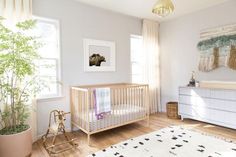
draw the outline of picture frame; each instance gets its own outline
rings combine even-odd
[[[84,71],[87,72],[106,72],[110,71],[111,72],[116,70],[115,63],[115,42],[109,41],[99,40],[89,39],[85,39],[83,40],[84,50]]]

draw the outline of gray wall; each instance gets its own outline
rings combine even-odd
[[[197,50],[196,46],[199,40],[200,32],[203,29],[221,26],[224,25],[236,23],[236,17],[235,19],[236,11],[236,1],[234,0],[229,1],[229,2],[203,10],[181,17],[177,19],[162,23],[160,29],[160,39],[161,61],[161,88],[162,110],[165,111],[165,103],[168,101],[178,100],[178,87],[187,84],[191,76],[191,71],[195,70],[197,73],[197,79],[201,81],[205,80],[236,81],[236,71],[231,70],[227,68],[221,68],[207,73],[199,72],[198,69],[199,53]]]
[[[141,19],[131,17],[88,6],[72,0],[34,0],[33,7],[33,14],[37,16],[48,18],[56,19],[60,21],[61,48],[62,70],[62,81],[64,85],[64,96],[65,97],[47,100],[42,100],[38,102],[38,135],[44,134],[48,124],[48,115],[51,109],[62,109],[66,111],[70,111],[69,98],[69,86],[73,85],[84,84],[110,83],[121,82],[130,82],[130,43],[129,39],[131,34],[135,34],[140,35],[142,23]],[[84,72],[83,59],[83,38],[90,38],[94,39],[115,41],[116,45],[116,72]],[[69,118],[67,122],[67,127],[69,127]]]

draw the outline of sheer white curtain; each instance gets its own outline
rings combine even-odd
[[[29,18],[31,18],[32,14],[32,0],[0,0],[0,16],[2,16],[12,22],[16,22],[25,20]]]
[[[32,17],[32,0],[0,0],[0,16],[6,18],[6,24],[8,24],[11,28],[15,23],[29,19]],[[29,104],[30,112],[30,116],[27,121],[27,123],[31,126],[32,132],[33,141],[36,141],[37,139],[37,109],[36,100],[34,97],[31,104]]]
[[[153,113],[160,111],[160,75],[159,56],[159,44],[158,39],[159,23],[158,23],[154,21],[147,20],[143,20],[143,28],[142,32],[143,38],[143,48],[145,56],[146,67],[145,68],[145,82],[150,85],[149,86],[150,102],[149,100],[150,106],[150,112]]]

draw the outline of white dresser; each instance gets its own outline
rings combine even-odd
[[[181,115],[182,119],[187,118],[193,119],[218,125],[219,125],[231,128],[236,129],[236,90],[217,89],[211,88],[207,88],[185,87],[180,87],[179,90],[179,114]]]

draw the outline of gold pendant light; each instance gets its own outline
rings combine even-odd
[[[159,15],[160,17],[164,17],[168,15],[174,11],[174,6],[171,0],[158,0],[158,1],[153,8],[152,12],[155,14]]]

